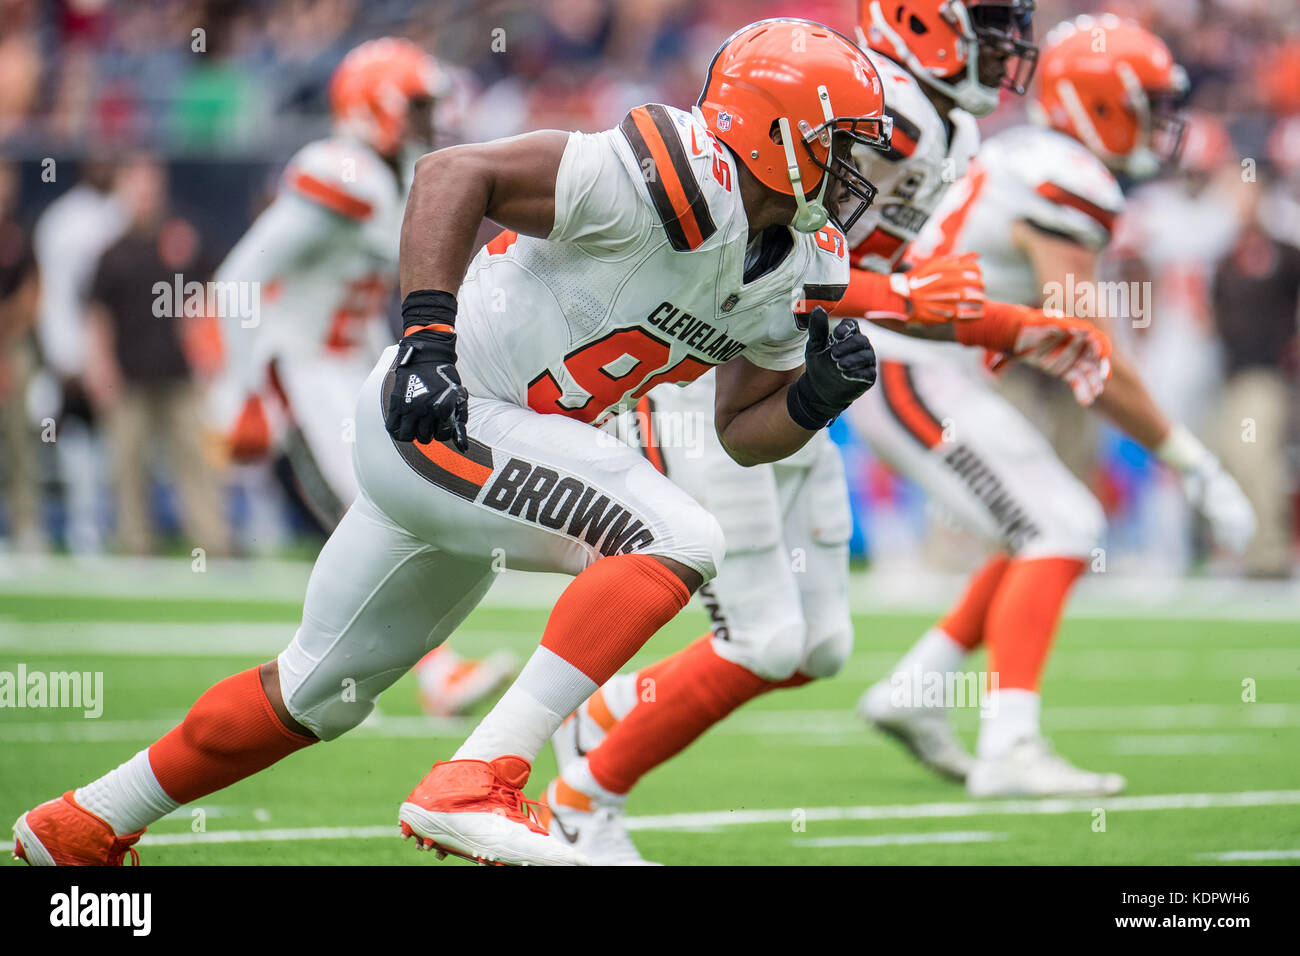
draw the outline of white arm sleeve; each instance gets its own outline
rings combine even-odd
[[[215,274],[216,282],[256,282],[261,287],[312,263],[335,239],[339,232],[358,228],[354,222],[290,193],[281,193],[261,214],[225,258]],[[260,328],[244,326],[244,320],[236,315],[223,315],[221,321],[228,373],[245,392],[261,387],[264,371],[257,361],[255,347]]]

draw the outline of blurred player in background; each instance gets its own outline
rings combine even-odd
[[[646,450],[664,463],[666,472],[720,518],[729,548],[717,579],[701,592],[713,629],[682,651],[639,672],[616,676],[578,710],[553,738],[562,775],[548,787],[547,801],[560,829],[598,863],[643,863],[622,825],[625,795],[643,774],[674,755],[744,702],[775,688],[795,687],[836,674],[851,651],[853,637],[848,598],[849,505],[842,461],[830,439],[821,436],[792,457],[768,466],[739,469],[703,430],[699,448],[672,440]],[[843,235],[828,232],[818,240],[847,253],[855,268],[835,314],[862,315],[917,335],[947,337],[965,345],[988,345],[1037,365],[1050,353],[1054,373],[1071,380],[1083,398],[1091,401],[1103,381],[1101,336],[1085,322],[1056,320],[1019,306],[986,309],[979,267],[973,255],[945,255],[908,269],[902,261],[905,248],[976,148],[978,134],[973,116],[956,102],[983,115],[996,107],[1003,86],[1022,93],[1036,52],[1029,40],[1032,2],[952,3],[924,0],[898,9],[903,24],[920,17],[934,44],[951,57],[943,79],[919,79],[874,45],[867,55],[881,77],[894,134],[889,152],[855,149],[853,159],[860,173],[879,187],[873,205]],[[682,389],[661,388],[652,393],[655,415],[707,416],[711,395],[707,377]],[[916,340],[873,328],[872,341]],[[884,16],[875,4],[864,8],[863,17]]]
[[[1115,794],[1125,786],[1120,775],[1082,771],[1054,753],[1041,733],[1039,683],[1057,625],[1074,582],[1094,556],[1105,524],[1101,506],[1058,460],[1045,439],[973,369],[936,351],[895,353],[882,342],[882,387],[853,410],[852,422],[879,453],[916,480],[1000,551],[974,575],[961,601],[907,653],[891,675],[866,691],[859,706],[867,721],[900,739],[927,767],[965,783],[971,795]],[[1116,176],[1151,177],[1177,146],[1181,125],[1176,109],[1187,80],[1160,39],[1133,23],[1107,16],[1067,22],[1049,35],[1040,60],[1036,108],[1040,122],[1002,132],[984,145],[963,181],[948,193],[913,252],[919,257],[955,250],[978,251],[989,296],[1033,306],[1096,285],[1096,263],[1124,201]],[[1255,516],[1236,483],[1188,429],[1167,419],[1153,403],[1129,358],[1112,354],[1113,377],[1096,406],[1180,475],[1189,500],[1209,521],[1218,542],[1239,551],[1254,533]],[[942,707],[907,706],[897,692],[915,684],[917,675],[950,674],[983,642],[989,650],[988,670],[998,681],[983,709],[975,760],[961,747]],[[1103,330],[1126,316],[1089,314]],[[904,41],[909,47],[929,40],[909,34]]]
[[[1150,283],[1150,312],[1158,321],[1136,323],[1130,335],[1117,334],[1140,367],[1149,392],[1165,414],[1201,434],[1215,427],[1222,386],[1213,296],[1214,274],[1218,262],[1231,248],[1241,228],[1241,209],[1256,185],[1243,183],[1237,155],[1227,129],[1214,115],[1203,111],[1188,111],[1178,156],[1169,174],[1138,186],[1127,198],[1106,254],[1111,278]],[[1142,523],[1141,567],[1157,573],[1162,567],[1175,574],[1185,574],[1195,554],[1192,526],[1194,511],[1174,472],[1165,472],[1143,490],[1137,507]],[[1270,532],[1268,516],[1261,514],[1260,528],[1246,555]],[[1246,490],[1250,475],[1234,467]],[[1227,455],[1231,445],[1217,450]]]
[[[434,145],[436,108],[453,87],[438,61],[406,39],[382,38],[359,45],[342,60],[329,84],[334,134],[304,146],[287,164],[279,194],[227,256],[216,275],[217,282],[253,284],[260,307],[254,320],[231,309],[223,317],[230,389],[240,407],[230,434],[231,456],[241,462],[259,460],[278,448],[288,463],[295,492],[326,531],[334,528],[358,492],[352,461],[355,398],[391,333],[385,313],[394,292],[401,218],[415,160]],[[416,670],[421,702],[430,713],[445,716],[467,711],[509,679],[515,666],[512,655],[501,651],[482,661],[465,660],[444,644],[421,661]]]
[[[125,206],[114,192],[114,163],[103,156],[91,156],[81,164],[79,182],[48,206],[37,221],[32,239],[40,276],[40,301],[37,331],[43,362],[59,383],[60,397],[55,450],[59,476],[65,487],[67,513],[66,542],[73,553],[97,553],[103,549],[103,532],[99,515],[99,477],[105,470],[94,429],[96,413],[86,385],[87,350],[86,320],[87,294],[102,253],[123,234],[129,223]]]

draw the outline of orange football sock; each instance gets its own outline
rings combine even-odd
[[[181,723],[148,748],[149,763],[159,784],[170,798],[183,804],[224,788],[267,767],[291,753],[317,741],[290,731],[276,716],[262,686],[257,666],[221,681],[211,687],[197,700]]]
[[[957,643],[971,651],[983,641],[988,610],[996,593],[1010,559],[1006,554],[999,554],[990,558],[972,577],[966,590],[959,601],[939,623],[939,627]]]
[[[689,602],[690,592],[681,580],[662,563],[650,556],[633,554],[601,558],[576,576],[554,605],[540,644],[572,665],[598,685],[605,684],[648,640]]]
[[[677,754],[709,728],[745,702],[776,686],[745,668],[719,656],[712,647],[712,635],[706,634],[678,653],[638,673],[638,703],[587,756],[588,766],[598,785],[613,793],[626,793],[646,772]]]
[[[1054,635],[1073,585],[1085,566],[1082,560],[1071,558],[1042,558],[1009,562],[988,610],[984,628],[990,680],[996,675],[996,690],[1019,689],[1037,691]]]

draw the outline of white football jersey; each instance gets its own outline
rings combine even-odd
[[[878,197],[848,233],[852,265],[877,273],[891,273],[900,263],[909,244],[916,240],[950,185],[960,180],[979,145],[979,133],[975,118],[963,110],[953,109],[945,122],[910,72],[885,56],[870,50],[867,55],[881,76],[887,113],[893,120],[892,148],[886,153],[859,144],[854,150],[855,165],[878,188]]]
[[[230,252],[215,275],[218,282],[256,283],[257,316],[237,314],[222,317],[232,373],[247,390],[261,386],[267,364],[280,354],[309,354],[313,348],[336,353],[362,352],[372,361],[393,336],[383,316],[396,283],[400,229],[407,187],[377,153],[354,139],[336,136],[309,143],[287,164],[277,196]]]
[[[1039,307],[1044,294],[1027,254],[1012,242],[1012,225],[1021,220],[1046,233],[1064,237],[1097,251],[1105,247],[1123,203],[1123,194],[1113,175],[1095,155],[1073,138],[1043,127],[1027,125],[1009,129],[985,141],[962,182],[949,191],[914,248],[918,258],[944,253],[973,251],[979,253],[988,298]]]
[[[888,153],[858,145],[853,152],[856,166],[879,190],[875,201],[849,232],[850,256],[853,266],[881,274],[894,272],[905,258],[914,258],[907,250],[923,231],[951,185],[960,181],[979,145],[978,126],[972,114],[954,107],[945,121],[914,77],[906,69],[880,53],[867,51],[883,82],[887,114],[893,118],[892,146]],[[942,352],[952,352],[953,348],[872,326],[867,332],[881,360],[921,359]]]
[[[809,236],[788,230],[773,239],[775,248],[786,250],[767,270],[745,283],[748,228],[733,157],[691,113],[655,104],[634,108],[617,128],[594,134],[571,133],[557,176],[555,226],[546,240],[503,232],[474,257],[458,295],[458,368],[469,392],[596,424],[632,405],[657,384],[692,382],[715,366],[742,356],[760,367],[784,371],[802,365],[806,335],[796,326],[795,315],[821,302],[829,309],[843,294],[849,276],[845,237],[831,226]]]

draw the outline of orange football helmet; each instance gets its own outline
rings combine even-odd
[[[862,51],[843,35],[819,23],[791,18],[776,18],[753,23],[726,39],[713,58],[695,111],[708,128],[765,187],[796,198],[798,209],[792,225],[797,231],[816,232],[831,218],[845,232],[873,201],[877,189],[852,164],[851,147],[856,142],[884,150],[889,148],[891,122],[884,114],[883,90],[878,74]],[[834,196],[830,204],[840,206],[838,215],[828,209],[825,199],[830,180],[849,195],[841,206]],[[818,189],[813,199],[806,193]]]
[[[1177,157],[1184,125],[1179,109],[1188,89],[1187,76],[1160,38],[1136,23],[1108,14],[1099,17],[1081,16],[1061,24],[1048,33],[1041,58],[1041,72],[1035,114],[1048,125],[1079,140],[1110,167],[1136,178],[1146,178],[1158,172],[1162,164]]]
[[[384,156],[395,155],[408,138],[430,138],[432,131],[432,102],[428,117],[414,117],[413,110],[422,107],[421,100],[436,100],[448,91],[449,83],[433,57],[411,41],[387,37],[365,42],[352,49],[339,64],[332,77],[329,92],[336,130],[362,140]]]
[[[1002,87],[1023,96],[1033,75],[1038,50],[1032,42],[1032,19],[1036,0],[859,0],[857,30],[861,44],[902,64],[921,81],[952,99],[957,106],[979,117],[995,111]]]

